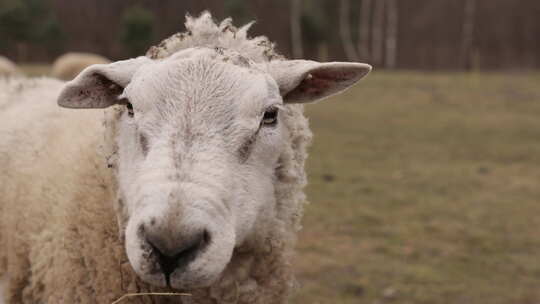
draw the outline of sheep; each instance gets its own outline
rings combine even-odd
[[[87,67],[93,64],[99,64],[110,63],[110,60],[102,56],[90,53],[69,52],[57,58],[52,65],[51,74],[54,77],[63,80],[71,80],[76,77],[79,73]]]
[[[311,134],[302,104],[320,100],[347,89],[371,70],[368,64],[338,62],[326,63],[304,60],[287,60],[276,52],[266,37],[248,38],[249,24],[237,29],[228,18],[217,25],[207,11],[196,17],[187,17],[186,32],[177,34],[150,48],[146,55],[109,64],[92,65],[68,83],[50,79],[0,81],[0,91],[9,92],[0,119],[0,236],[0,274],[7,277],[6,303],[110,303],[128,293],[184,292],[190,296],[139,295],[140,303],[286,303],[295,285],[291,262],[305,199],[303,191],[306,181],[304,166]]]
[[[16,76],[21,74],[19,70],[15,64],[7,58],[3,56],[0,56],[0,77],[12,76]]]

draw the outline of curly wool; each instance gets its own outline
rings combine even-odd
[[[206,47],[213,48],[217,47],[235,51],[245,56],[258,63],[278,59],[283,59],[285,58],[274,50],[275,44],[270,42],[268,38],[264,36],[260,36],[253,38],[248,38],[248,31],[254,22],[246,24],[239,29],[232,24],[232,19],[228,18],[222,21],[219,25],[215,23],[209,12],[203,12],[197,19],[187,15],[185,26],[188,31],[175,34],[164,40],[156,46],[151,47],[147,52],[146,56],[155,59],[165,58],[175,53],[180,50],[195,47]]]

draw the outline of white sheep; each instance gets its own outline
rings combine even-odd
[[[229,18],[217,26],[207,12],[196,18],[187,17],[187,32],[174,35],[148,51],[147,56],[108,64],[93,65],[65,85],[55,79],[0,81],[0,91],[8,92],[0,118],[0,275],[7,275],[7,303],[109,303],[129,292],[188,292],[191,296],[140,296],[139,301],[147,303],[285,303],[295,283],[290,263],[303,209],[306,149],[311,137],[302,104],[322,99],[345,89],[370,72],[370,65],[355,63],[321,63],[303,60],[284,60],[265,37],[247,38],[248,25],[237,30]]]
[[[14,63],[7,58],[3,56],[0,56],[0,77],[21,75],[19,74],[21,74],[15,63]]]
[[[94,64],[101,64],[110,63],[110,60],[102,56],[90,53],[69,52],[57,58],[52,65],[51,74],[54,77],[63,80],[71,80],[76,77],[79,73],[87,67]]]

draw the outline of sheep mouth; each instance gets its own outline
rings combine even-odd
[[[228,222],[218,222],[212,219],[199,216],[200,222],[193,222],[189,225],[177,228],[176,226],[161,229],[158,220],[152,225],[152,217],[146,217],[142,220],[134,218],[127,224],[125,246],[128,259],[136,275],[143,281],[155,287],[182,290],[208,287],[221,277],[232,257],[236,243],[236,235],[232,225]]]

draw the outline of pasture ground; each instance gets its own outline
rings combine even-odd
[[[301,288],[293,303],[400,303],[513,304],[540,303],[540,73],[508,74],[389,72],[375,72],[350,91],[325,102],[306,107],[315,136],[307,166],[310,180],[307,190],[310,203],[306,209],[296,265]]]
[[[362,303],[375,304],[390,303],[523,304],[540,303],[540,73],[450,73],[380,72],[376,71],[349,92],[322,103],[306,106],[315,136],[307,166],[310,180],[307,190],[310,203],[306,208],[303,231],[300,236],[298,257],[295,264],[300,288],[293,300],[294,304],[315,303],[342,304]],[[48,67],[30,66],[22,68],[34,75],[45,73]]]

